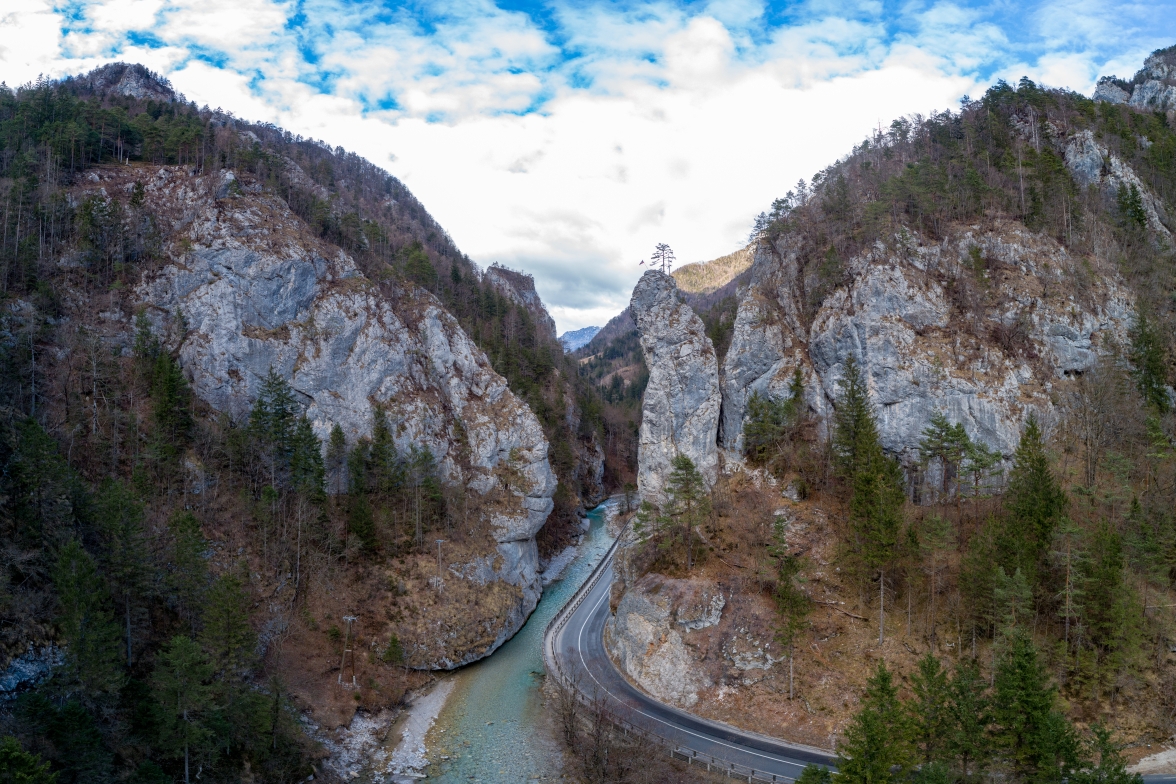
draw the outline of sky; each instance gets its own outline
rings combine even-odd
[[[561,331],[602,324],[623,308],[656,243],[669,243],[681,263],[715,258],[744,246],[755,215],[792,187],[845,155],[875,128],[901,116],[958,107],[962,95],[977,97],[995,80],[1021,77],[1090,94],[1099,75],[1131,76],[1150,51],[1176,43],[1176,0],[1136,3],[1087,0],[983,3],[873,0],[774,2],[755,0],[408,0],[400,2],[337,0],[0,0],[0,78],[12,87],[34,79],[80,73],[110,61],[139,62],[167,77],[188,99],[357,152],[403,180],[468,255],[483,266],[496,262],[531,273]]]

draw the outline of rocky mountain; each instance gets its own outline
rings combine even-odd
[[[1176,117],[1176,46],[1154,52],[1145,60],[1143,68],[1129,81],[1110,76],[1100,78],[1093,97],[1097,101],[1128,105],[1138,109],[1166,113],[1169,118]]]
[[[574,352],[588,343],[600,332],[601,328],[596,326],[591,326],[566,332],[559,336],[559,341],[564,347],[565,351]]]
[[[520,629],[542,595],[542,565],[577,538],[577,510],[605,495],[599,399],[578,376],[528,275],[500,267],[483,270],[465,256],[402,183],[353,153],[195,106],[142,66],[115,64],[76,78],[0,90],[0,194],[14,208],[3,213],[0,272],[7,295],[0,308],[0,531],[6,551],[23,565],[6,573],[1,649],[7,694],[50,682],[95,705],[131,677],[147,684],[177,644],[203,668],[215,612],[234,626],[234,666],[216,669],[217,710],[232,715],[205,777],[295,780],[311,775],[312,744],[291,712],[301,709],[317,733],[333,733],[359,710],[392,711],[431,669],[450,669],[486,656]],[[153,734],[136,738],[132,759],[104,749],[103,765],[131,776],[144,760],[173,765]],[[61,613],[88,614],[117,644],[90,645]],[[269,709],[273,738],[259,751],[235,722],[252,722]],[[62,604],[61,553],[81,564],[81,583]],[[88,727],[126,721],[130,708],[115,699]],[[56,122],[76,129],[73,147],[57,145],[45,129]],[[111,678],[79,682],[90,666]],[[54,764],[69,770],[69,755],[52,753]]]
[[[303,235],[301,222],[281,199],[227,171],[201,177],[168,167],[105,171],[75,195],[81,199],[142,187],[142,198],[157,214],[177,216],[173,223],[160,222],[167,263],[136,286],[130,308],[144,308],[191,378],[193,392],[213,409],[238,420],[246,419],[270,371],[288,380],[316,434],[325,443],[338,425],[349,443],[372,438],[373,410],[389,412],[397,425],[392,438],[398,452],[426,448],[438,463],[441,482],[463,486],[480,497],[495,497],[494,510],[487,513],[502,564],[490,575],[519,589],[518,604],[506,614],[490,645],[411,660],[419,666],[454,667],[489,653],[521,626],[541,595],[535,537],[552,510],[556,480],[548,460],[548,443],[533,412],[508,389],[506,382],[433,295],[412,285],[372,284],[345,252]],[[520,481],[504,493],[503,471],[517,472]]]
[[[996,618],[1008,585],[1033,571],[1023,590],[1038,619],[1026,634],[1041,651],[1066,651],[1046,664],[1076,721],[1098,710],[1127,738],[1176,730],[1150,682],[1170,683],[1171,656],[1135,671],[1130,708],[1113,708],[1075,684],[1081,657],[1136,650],[1126,636],[1074,639],[1075,610],[1059,541],[1094,556],[1106,542],[1115,548],[1115,579],[1170,598],[1176,573],[1143,565],[1152,536],[1174,537],[1171,486],[1156,482],[1154,455],[1176,443],[1174,221],[1176,140],[1176,47],[1154,53],[1133,81],[1102,79],[1093,99],[1022,80],[1015,86],[1000,82],[958,111],[897,120],[773,204],[742,267],[731,264],[730,322],[703,316],[682,278],[645,273],[628,308],[579,353],[590,370],[615,353],[632,320],[649,374],[641,406],[637,475],[646,524],[617,551],[606,642],[614,661],[636,683],[661,700],[756,731],[829,747],[845,732],[868,675],[864,655],[908,677],[928,652],[946,662],[968,652],[989,675],[1001,666],[993,651],[1017,623]],[[841,476],[832,440],[850,366],[856,366],[881,449],[907,494],[887,531],[861,502],[867,491]],[[1036,556],[1024,556],[1025,477],[1031,449],[1039,483],[1048,484],[1065,513],[1040,523],[1050,529]],[[676,455],[689,456],[707,477],[713,507],[697,518],[664,494],[667,466]],[[1166,642],[1168,633],[1138,594],[1114,594],[1144,619],[1131,633]],[[965,452],[936,457],[936,439],[945,433]],[[768,431],[767,457],[746,447]]]

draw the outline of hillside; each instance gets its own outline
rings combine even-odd
[[[1,644],[7,694],[0,721],[69,781],[168,780],[188,767],[207,781],[272,780],[347,777],[337,750],[356,712],[395,710],[432,669],[449,669],[488,655],[520,628],[540,597],[544,563],[578,534],[577,508],[602,495],[597,395],[577,378],[528,275],[472,264],[400,181],[350,152],[192,105],[142,66],[115,64],[73,79],[0,89],[0,193],[6,204],[0,253],[2,359],[0,366],[0,519],[6,563]]]
[[[1174,736],[1176,553],[1174,330],[1176,326],[1176,92],[1176,47],[1154,53],[1133,80],[1102,80],[1095,99],[1022,81],[998,84],[957,111],[899,119],[781,198],[762,217],[728,335],[690,304],[698,280],[647,272],[634,292],[629,314],[647,373],[639,429],[637,535],[618,554],[606,640],[616,664],[638,685],[665,702],[757,732],[838,750],[847,781],[873,765],[970,782],[979,770],[1017,782],[1086,774],[1125,744],[1128,761],[1156,751]],[[1051,727],[1049,738],[1018,745],[1009,738],[1022,721]]]

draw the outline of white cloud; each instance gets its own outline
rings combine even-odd
[[[712,0],[697,8],[666,0],[623,4],[554,0],[546,7],[554,33],[523,13],[499,8],[490,0],[439,0],[401,7],[330,0],[79,0],[66,11],[47,0],[27,0],[0,14],[0,76],[10,83],[85,70],[111,60],[139,61],[166,75],[191,99],[357,151],[403,179],[467,253],[482,263],[500,261],[532,272],[562,331],[604,321],[621,309],[655,242],[670,242],[683,263],[727,254],[743,242],[752,217],[801,177],[808,178],[894,116],[952,107],[963,93],[981,94],[991,74],[1089,90],[1099,73],[1132,74],[1147,50],[1139,42],[1176,35],[1176,16],[1155,5],[1113,5],[1090,0],[1047,0],[1027,9],[915,0],[889,11],[881,3],[814,0],[779,7],[756,0]],[[786,14],[788,23],[765,27],[771,14]]]

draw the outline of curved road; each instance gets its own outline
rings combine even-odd
[[[727,725],[705,720],[657,701],[630,684],[615,667],[606,653],[603,641],[604,626],[610,615],[608,598],[612,577],[612,551],[606,554],[599,579],[563,624],[550,632],[544,641],[545,653],[553,657],[560,670],[587,696],[603,700],[608,710],[641,730],[659,735],[673,744],[742,768],[755,770],[757,780],[794,780],[807,764],[833,767],[834,757],[826,750],[794,744],[736,729]],[[1176,784],[1176,776],[1168,775],[1144,775],[1145,784]]]

